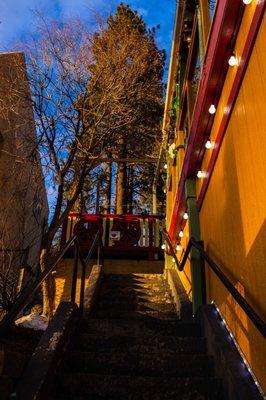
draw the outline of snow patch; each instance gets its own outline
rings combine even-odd
[[[16,320],[15,323],[16,325],[21,326],[25,328],[30,328],[36,330],[46,330],[48,326],[48,321],[47,317],[35,313],[31,313],[31,314],[22,317]]]

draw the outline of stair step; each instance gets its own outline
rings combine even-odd
[[[125,311],[156,311],[166,313],[175,313],[175,310],[173,304],[158,303],[146,302],[139,303],[133,302],[117,302],[100,301],[97,306],[97,311],[101,310],[108,311],[120,311],[118,310]]]
[[[104,319],[108,318],[115,319],[132,320],[137,319],[144,319],[148,318],[162,320],[173,320],[177,319],[177,314],[174,312],[168,312],[168,313],[157,311],[133,311],[109,309],[110,310],[95,310],[95,312],[93,316],[99,319]]]
[[[70,349],[90,352],[96,350],[100,353],[109,353],[126,352],[135,354],[139,352],[156,353],[161,351],[173,354],[204,354],[206,350],[206,342],[204,338],[188,337],[183,338],[181,337],[163,336],[153,335],[136,337],[132,336],[107,335],[103,336],[83,333],[77,335],[70,345]]]
[[[120,275],[114,276],[105,275],[103,279],[102,286],[105,287],[113,286],[114,287],[143,287],[143,288],[147,287],[151,288],[152,287],[165,289],[169,287],[167,282],[164,279],[162,275],[155,276],[151,275],[152,276],[146,275],[145,277],[129,275]]]
[[[134,292],[130,292],[126,294],[116,293],[112,292],[108,293],[101,293],[100,300],[101,303],[105,302],[108,303],[110,302],[115,303],[132,303],[137,304],[145,302],[154,303],[159,303],[174,304],[173,299],[168,293],[165,295],[154,295],[155,297],[154,298],[148,290],[146,294],[138,294]]]
[[[164,291],[160,290],[156,291],[147,289],[135,288],[128,288],[128,287],[120,289],[111,287],[112,288],[103,288],[100,294],[100,299],[104,301],[104,300],[108,301],[108,300],[112,301],[113,300],[115,301],[120,299],[122,301],[143,301],[142,298],[146,301],[153,302],[162,302],[173,303],[173,299],[171,295],[168,291]]]
[[[82,319],[79,323],[79,330],[88,333],[102,335],[110,334],[110,332],[114,335],[138,336],[151,335],[164,335],[178,337],[190,337],[201,336],[201,329],[200,324],[193,322],[181,322],[177,320],[168,321],[152,319],[132,320],[112,319],[93,319]]]
[[[213,376],[213,361],[211,357],[206,355],[173,355],[162,352],[154,353],[108,353],[88,352],[72,352],[68,351],[65,355],[63,363],[64,370],[68,372],[83,372],[109,374],[114,373],[120,375],[148,376],[197,377]]]
[[[122,282],[128,284],[132,283],[133,282],[143,282],[154,281],[159,282],[166,283],[163,274],[143,274],[134,273],[130,274],[105,274],[103,278],[103,282]]]
[[[168,284],[151,283],[147,282],[146,283],[138,282],[133,283],[124,285],[122,282],[106,282],[102,284],[101,289],[103,292],[112,290],[117,292],[121,291],[122,293],[128,291],[139,291],[143,290],[144,292],[151,291],[164,293],[168,292],[169,294],[172,292],[170,292]]]
[[[109,375],[87,374],[81,373],[79,374],[59,374],[57,381],[57,398],[62,399],[85,400],[89,399],[96,400],[146,400],[148,399],[159,400],[221,400],[221,385],[219,380],[212,378],[173,378],[151,377],[138,377]]]

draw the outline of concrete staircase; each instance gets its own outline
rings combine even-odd
[[[53,395],[55,399],[96,400],[104,399],[113,400],[127,399],[134,400],[175,400],[219,400],[223,399],[220,381],[214,378],[214,367],[212,358],[205,353],[205,340],[201,335],[200,325],[191,320],[184,322],[178,320],[168,286],[162,275],[158,274],[143,274],[113,275],[104,275],[97,306],[92,317],[81,320],[79,327],[73,336],[57,377]]]

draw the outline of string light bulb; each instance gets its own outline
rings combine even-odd
[[[197,178],[199,178],[199,179],[204,177],[204,172],[200,170],[197,172]]]
[[[216,108],[214,104],[212,104],[209,108],[209,110],[208,110],[210,114],[215,114],[216,110]]]
[[[172,261],[174,264],[175,262],[175,258],[173,256]]]
[[[205,144],[205,148],[207,149],[211,149],[215,146],[214,145],[209,139]]]
[[[238,66],[238,58],[234,55],[236,54],[232,54],[229,59],[228,62],[229,66],[234,67],[234,66]]]
[[[250,4],[252,1],[253,0],[243,0],[243,3],[246,5]]]
[[[178,252],[182,250],[182,247],[179,243],[176,247],[176,251],[178,251]]]
[[[164,164],[164,169],[167,169],[167,163]]]
[[[162,244],[161,247],[162,250],[165,250],[166,249],[166,245],[164,244]]]
[[[184,232],[181,230],[179,233],[179,237],[182,238],[184,236]]]
[[[183,216],[184,221],[185,220],[188,220],[189,217],[187,212],[185,212]]]

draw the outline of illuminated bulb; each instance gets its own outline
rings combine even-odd
[[[172,261],[173,262],[175,263],[175,260],[173,256]]]
[[[165,162],[164,167],[164,169],[167,169],[167,164]]]
[[[183,216],[183,219],[186,220],[189,218],[188,213],[185,212]]]
[[[176,247],[176,251],[178,251],[178,252],[182,250],[182,246],[181,245],[177,245]]]
[[[204,172],[200,170],[197,172],[197,176],[199,179],[204,177]]]
[[[228,61],[228,63],[231,67],[239,65],[238,64],[238,60],[236,56],[235,55],[231,55]]]
[[[214,143],[209,140],[205,143],[205,147],[206,149],[210,149],[214,148]]]
[[[179,237],[181,237],[181,239],[184,235],[183,231],[181,230],[179,233]]]
[[[243,3],[246,5],[250,4],[252,1],[253,0],[243,0]]]
[[[164,187],[163,192],[166,193],[166,188],[165,189]]]
[[[211,114],[215,114],[216,110],[216,107],[212,104],[209,108],[209,113]]]
[[[164,250],[166,249],[166,245],[164,244],[162,244],[161,249]]]

